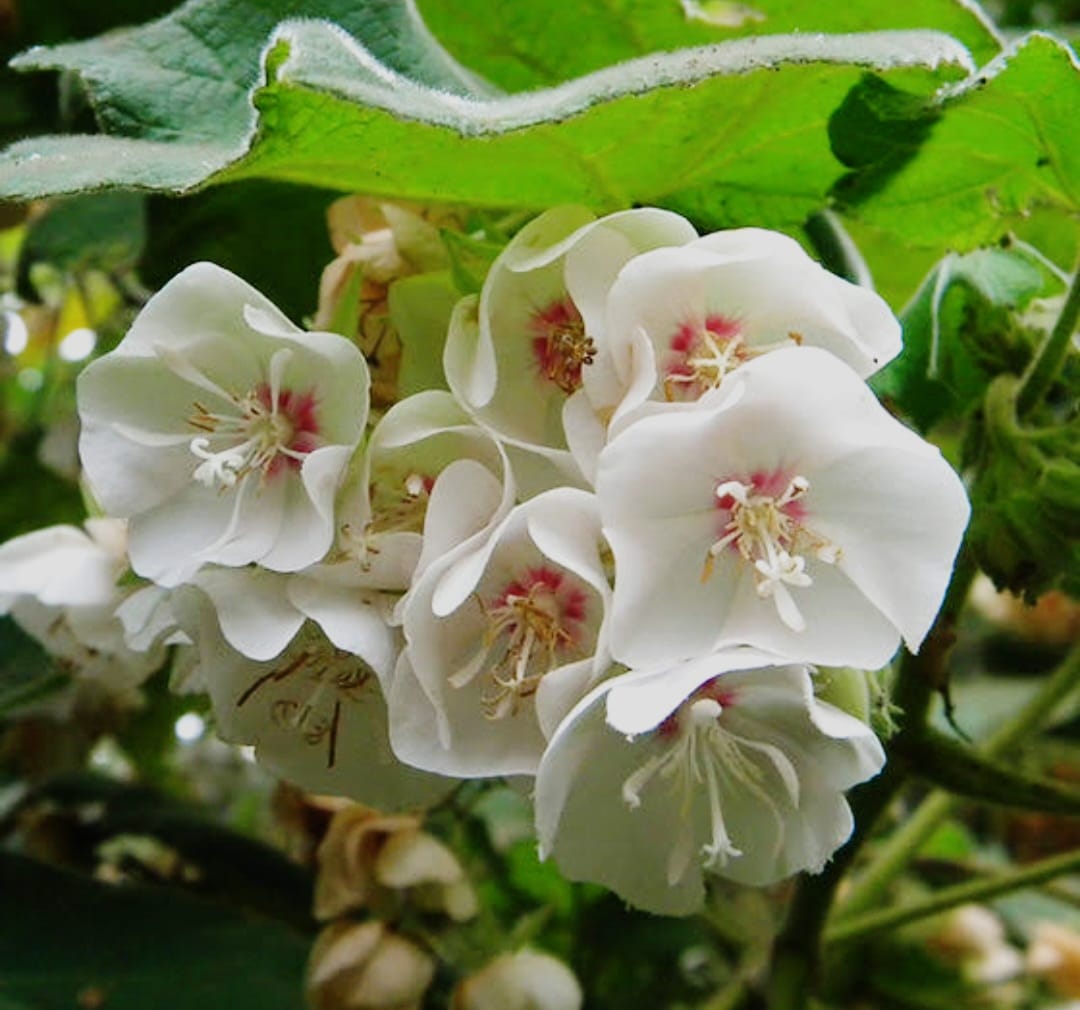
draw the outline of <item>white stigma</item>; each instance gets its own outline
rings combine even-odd
[[[805,621],[788,587],[804,588],[812,585],[812,579],[806,570],[806,551],[825,563],[834,564],[841,557],[839,548],[810,532],[787,507],[799,500],[811,488],[808,479],[796,475],[779,495],[761,493],[752,485],[736,480],[725,481],[716,486],[715,495],[718,504],[730,498],[732,505],[728,508],[731,516],[720,537],[709,547],[702,579],[710,578],[715,559],[731,547],[753,567],[756,593],[762,598],[772,598],[780,618],[786,626],[797,632],[805,629]]]
[[[232,488],[250,472],[260,471],[267,476],[280,455],[302,462],[306,455],[288,447],[296,432],[292,421],[280,408],[282,376],[293,351],[283,348],[274,353],[269,364],[266,403],[255,389],[242,396],[227,394],[213,386],[235,409],[231,412],[212,411],[198,402],[188,423],[205,433],[192,439],[189,447],[193,455],[204,461],[193,471],[192,478],[208,487]],[[181,359],[174,350],[168,359],[171,367],[190,381],[201,375],[191,364]],[[230,443],[218,448],[214,448],[214,441]],[[199,384],[209,388],[211,384],[204,378]]]
[[[738,790],[747,791],[768,810],[778,825],[776,847],[782,843],[783,819],[766,781],[769,766],[778,774],[793,805],[798,803],[798,781],[790,762],[776,747],[747,740],[726,729],[722,723],[723,705],[711,696],[687,700],[675,715],[674,740],[663,729],[654,734],[654,744],[664,745],[664,750],[653,754],[622,783],[622,798],[632,810],[640,807],[642,790],[658,776],[677,794],[679,821],[667,871],[669,885],[681,879],[694,855],[696,817],[693,809],[703,796],[708,804],[709,840],[699,849],[706,869],[717,869],[743,854],[731,839],[724,817],[723,794]]]

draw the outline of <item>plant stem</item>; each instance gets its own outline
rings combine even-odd
[[[907,779],[906,763],[892,754],[883,774],[852,791],[851,805],[856,825],[853,834],[820,875],[800,879],[788,916],[774,947],[769,988],[769,1010],[802,1010],[807,1006],[818,965],[822,932],[838,886],[876,823]],[[901,709],[897,736],[916,736],[923,732],[933,692],[945,684],[945,657],[952,642],[954,624],[966,600],[977,568],[963,550],[958,558],[946,597],[936,620],[919,654],[905,653],[901,661],[892,698]]]
[[[1013,719],[1009,720],[988,736],[980,749],[989,757],[999,756],[1020,742],[1032,732],[1039,729],[1065,699],[1070,695],[1080,682],[1080,644],[1076,644],[1043,683],[1039,690],[1020,710]]]
[[[1080,868],[1080,851],[1073,850],[1027,866],[1022,869],[960,884],[941,890],[930,899],[897,908],[887,908],[846,919],[826,931],[824,939],[825,944],[842,944],[928,917],[964,904],[987,901],[1005,893],[1036,886],[1063,874]]]
[[[882,901],[889,885],[898,877],[939,825],[950,815],[957,802],[954,797],[942,791],[937,791],[928,796],[883,845],[875,861],[854,887],[837,914],[844,918],[857,916]],[[987,758],[1000,756],[1043,725],[1059,704],[1075,689],[1080,678],[1080,644],[1066,657],[1016,715],[989,735],[979,749]]]
[[[1080,266],[1073,275],[1064,306],[1054,326],[1023,374],[1016,404],[1017,417],[1021,418],[1028,413],[1040,402],[1052,385],[1067,355],[1080,315]]]

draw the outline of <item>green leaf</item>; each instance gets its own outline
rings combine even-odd
[[[461,62],[509,92],[553,84],[650,52],[716,43],[750,35],[802,32],[838,33],[920,28],[933,29],[949,34],[967,46],[980,66],[999,52],[995,31],[974,5],[948,0],[917,0],[903,4],[883,4],[874,0],[809,5],[799,0],[749,0],[744,4],[671,0],[643,3],[638,0],[534,0],[493,4],[486,0],[419,0],[420,12],[436,36]]]
[[[947,92],[936,111],[939,117],[915,156],[911,157],[912,132],[928,113],[916,95],[910,100],[908,126],[896,129],[893,146],[883,133],[876,136],[874,161],[860,165],[837,185],[833,194],[849,213],[916,244],[965,250],[995,241],[1039,205],[1077,213],[1080,208],[1080,132],[1076,128],[1076,110],[1080,102],[1080,70],[1070,49],[1055,38],[1036,33],[1025,38],[975,76]],[[889,111],[900,114],[895,99]]]
[[[904,333],[904,352],[871,381],[878,394],[892,400],[920,430],[927,430],[946,418],[960,416],[980,402],[992,377],[1004,371],[1021,372],[1031,353],[1033,338],[1017,324],[1012,312],[1025,308],[1034,297],[1056,293],[1063,285],[1035,258],[1021,248],[989,248],[962,255],[949,254],[933,268],[901,315]]]
[[[250,918],[222,906],[162,888],[106,885],[11,854],[0,854],[0,886],[8,908],[19,912],[3,916],[0,925],[0,982],[6,1000],[46,1010],[89,1005],[95,995],[111,1010],[189,1010],[225,1006],[240,1010],[293,1010],[302,1003],[301,984],[309,941],[280,924]]]
[[[859,170],[859,195],[864,198],[878,189],[917,153],[942,113],[930,98],[908,93],[873,75],[866,75],[847,96],[830,118],[828,127],[833,153],[849,168]]]
[[[461,295],[480,293],[490,267],[503,248],[500,244],[475,238],[461,232],[443,228],[440,234],[449,258],[451,274],[455,285]]]
[[[71,88],[55,80],[19,77],[6,69],[8,62],[16,53],[32,44],[50,44],[96,35],[114,28],[164,14],[174,5],[172,0],[110,0],[106,3],[73,4],[68,0],[35,0],[18,4],[17,16],[14,2],[0,3],[0,142],[5,144],[19,138],[72,126],[70,114],[78,103],[70,101]]]
[[[361,33],[371,54],[389,68],[428,85],[463,92],[470,77],[429,36],[409,5],[392,0],[203,0],[189,0],[170,15],[140,27],[113,32],[88,41],[32,49],[11,61],[14,69],[49,69],[71,72],[81,78],[104,132],[168,142],[180,137],[211,144],[243,134],[252,119],[247,95],[259,78],[261,52],[276,25],[285,18],[300,16],[331,19],[347,31]]]
[[[840,168],[829,149],[823,124],[865,69],[897,72],[907,86],[929,90],[967,64],[967,55],[954,41],[933,33],[875,34],[857,37],[777,36],[740,41],[623,64],[556,89],[518,97],[468,100],[398,78],[330,25],[296,21],[280,28],[268,64],[269,82],[254,93],[259,122],[227,142],[186,135],[178,142],[111,137],[45,138],[12,147],[0,163],[0,193],[27,196],[112,184],[181,191],[208,182],[264,177],[418,200],[536,208],[577,201],[603,210],[656,199],[711,218],[767,224],[798,223],[820,203]],[[706,142],[697,124],[709,124]]]
[[[55,669],[51,659],[38,642],[22,631],[10,616],[0,617],[0,720],[22,706],[47,696],[67,684],[69,677]]]

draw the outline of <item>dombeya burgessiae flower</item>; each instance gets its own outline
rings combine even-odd
[[[670,667],[622,675],[602,683],[577,706],[555,733],[536,776],[536,816],[542,854],[552,856],[567,877],[605,884],[636,907],[663,914],[688,914],[702,905],[704,875],[711,872],[746,884],[765,885],[805,869],[817,873],[850,833],[853,821],[843,791],[879,772],[885,753],[867,725],[814,697],[809,669],[804,664],[787,664],[759,650],[741,647]]]
[[[628,426],[600,454],[597,487],[604,532],[615,556],[616,575],[610,631],[613,657],[633,668],[700,656],[725,644],[749,644],[802,661],[874,669],[888,661],[902,639],[917,650],[940,605],[970,510],[963,485],[937,449],[893,419],[854,372],[831,354],[811,347],[776,351],[746,363],[719,389],[690,404],[673,404]]]
[[[352,343],[332,333],[306,333],[289,322],[268,300],[236,276],[213,264],[199,263],[183,271],[149,301],[115,350],[87,366],[78,382],[78,402],[83,426],[80,450],[86,478],[106,512],[130,519],[129,548],[133,570],[165,585],[179,584],[206,562],[234,566],[255,562],[277,571],[296,571],[320,559],[331,545],[334,528],[333,497],[367,420],[369,378],[364,358]]]

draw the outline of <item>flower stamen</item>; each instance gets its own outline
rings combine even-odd
[[[244,395],[227,394],[235,412],[214,411],[197,400],[187,423],[204,434],[192,439],[189,451],[203,461],[193,472],[192,478],[209,487],[231,488],[250,473],[260,471],[264,480],[279,472],[283,465],[298,468],[308,453],[317,447],[318,423],[315,414],[315,398],[312,392],[298,395],[282,386],[284,370],[293,352],[282,348],[272,356],[269,366],[269,381],[258,385]],[[213,440],[229,442],[221,448],[213,448]]]
[[[668,402],[695,400],[706,392],[719,386],[727,375],[749,360],[769,351],[793,344],[800,345],[803,337],[795,332],[788,333],[785,339],[765,344],[749,345],[739,321],[719,314],[708,314],[703,321],[695,320],[682,324],[670,341],[671,358],[662,381],[663,395]]]
[[[652,733],[652,742],[660,747],[622,782],[622,799],[632,810],[640,807],[642,791],[656,778],[667,781],[678,797],[679,823],[667,869],[669,885],[682,878],[694,853],[695,820],[692,808],[701,795],[708,801],[709,840],[699,849],[707,869],[720,869],[743,853],[731,839],[724,816],[723,793],[733,787],[746,791],[764,805],[778,825],[777,837],[782,837],[782,815],[767,786],[766,771],[770,763],[787,786],[782,755],[735,734],[724,726],[723,713],[735,703],[734,695],[718,690],[717,677],[703,685]],[[788,786],[789,799],[796,801]]]
[[[557,300],[533,314],[529,325],[533,333],[532,346],[542,376],[570,395],[582,386],[582,368],[593,363],[597,350],[595,343],[586,333],[584,321],[572,301],[568,297]]]
[[[524,700],[535,694],[544,676],[565,660],[565,654],[578,644],[581,626],[586,618],[586,595],[565,573],[545,566],[527,570],[522,577],[513,581],[490,604],[478,599],[488,622],[479,654],[450,680],[454,686],[461,687],[487,666],[489,683],[481,698],[485,716],[494,720],[517,714]]]
[[[772,598],[782,622],[794,631],[804,631],[805,621],[788,587],[803,588],[812,585],[812,579],[806,570],[806,552],[828,564],[835,564],[841,555],[838,547],[808,530],[804,524],[805,508],[801,500],[810,488],[809,480],[799,475],[786,479],[778,472],[771,474],[753,474],[748,483],[735,479],[719,481],[714,491],[716,507],[727,515],[718,538],[708,549],[701,579],[706,582],[712,575],[716,558],[730,548],[752,566],[757,594],[762,598]]]

